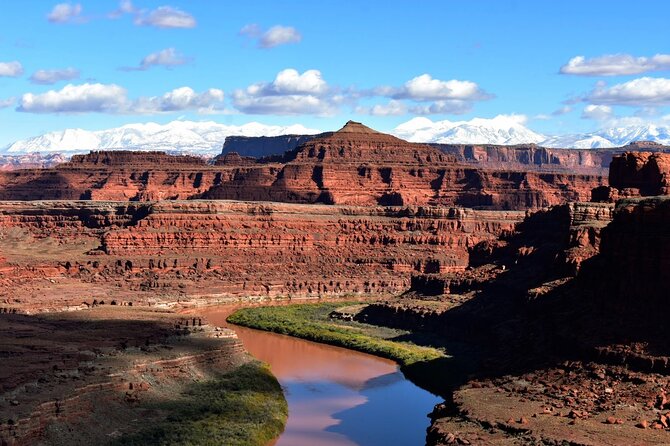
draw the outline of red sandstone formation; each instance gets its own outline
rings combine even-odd
[[[604,184],[600,175],[580,175],[564,173],[544,173],[473,168],[457,164],[454,158],[431,146],[409,143],[350,121],[339,131],[321,135],[305,143],[286,155],[284,165],[273,171],[265,167],[238,172],[233,182],[223,182],[204,194],[205,198],[249,199],[248,194],[254,199],[281,201],[315,202],[363,205],[430,205],[480,207],[495,209],[531,209],[571,201],[587,201],[593,187]]]
[[[10,264],[22,265],[28,259],[40,271],[45,269],[52,273],[32,273],[38,277],[50,277],[57,281],[79,280],[112,287],[118,290],[153,291],[170,300],[185,295],[292,297],[400,292],[408,288],[411,273],[462,271],[469,265],[469,249],[483,240],[492,240],[501,234],[510,232],[525,213],[425,207],[390,208],[206,201],[163,201],[155,203],[35,202],[11,202],[0,205],[0,233],[6,234],[4,241],[0,240],[0,251],[6,255]],[[18,272],[8,276],[16,285],[28,279]],[[43,256],[30,256],[30,251],[43,251]],[[61,302],[62,307],[81,302]]]
[[[564,172],[597,175],[606,175],[613,156],[629,151],[658,152],[670,152],[670,147],[650,141],[637,141],[621,147],[602,149],[547,148],[532,144],[523,144],[508,146],[485,144],[430,144],[430,145],[455,158],[457,162],[473,165],[479,168],[527,171]],[[321,135],[293,135],[270,137],[239,137],[233,136],[226,138],[220,158],[231,152],[237,152],[244,156],[250,156],[258,158],[279,158],[283,152],[290,151],[312,139],[325,136]]]
[[[0,200],[72,199],[134,201],[201,198],[355,205],[396,205],[481,207],[491,209],[534,209],[570,201],[587,201],[592,188],[606,184],[602,175],[561,172],[531,172],[506,168],[479,168],[456,163],[455,158],[431,146],[411,143],[372,130],[358,123],[349,122],[343,129],[314,138],[274,161],[257,162],[230,154],[211,165],[193,157],[137,152],[99,152],[73,157],[72,161],[51,169],[0,173]]]
[[[592,197],[593,201],[605,201],[614,202],[619,198],[645,196],[666,195],[670,194],[670,154],[664,153],[629,152],[613,157],[610,168],[609,179],[609,187],[598,187],[593,190]]]

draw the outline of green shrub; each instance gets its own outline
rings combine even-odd
[[[166,420],[155,424],[137,433],[124,436],[114,441],[113,445],[123,446],[141,445],[176,446],[265,445],[282,432],[288,416],[288,407],[279,384],[266,366],[258,362],[251,362],[209,381],[191,385],[180,398],[166,402],[147,404],[146,408],[164,411],[169,414]]]

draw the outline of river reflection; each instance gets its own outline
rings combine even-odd
[[[270,364],[272,371],[283,387],[289,407],[289,416],[285,431],[272,445],[279,446],[335,446],[420,445],[425,443],[425,435],[429,421],[426,415],[440,399],[406,380],[394,362],[366,354],[289,337],[236,326],[229,326],[235,330],[249,352],[255,357]],[[207,320],[216,325],[223,326],[230,309],[213,309],[206,312]]]

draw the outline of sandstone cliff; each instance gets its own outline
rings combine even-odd
[[[447,206],[481,207],[491,209],[534,209],[570,201],[587,201],[593,187],[606,185],[606,179],[600,174],[582,174],[563,171],[550,172],[528,171],[521,169],[477,167],[457,162],[456,158],[428,145],[414,144],[372,130],[359,123],[350,122],[337,132],[326,133],[305,142],[276,159],[255,160],[230,153],[210,165],[198,158],[150,152],[95,152],[88,155],[76,156],[69,162],[52,169],[35,169],[0,173],[0,200],[74,199],[132,201],[202,198],[375,206],[380,205]]]
[[[469,249],[483,240],[490,240],[510,231],[525,214],[517,211],[506,212],[430,207],[358,207],[194,200],[133,203],[75,202],[5,202],[0,205],[0,249],[11,268],[3,276],[8,284],[18,288],[22,283],[31,299],[40,299],[43,294],[36,289],[58,289],[60,282],[74,290],[45,298],[59,301],[61,306],[80,304],[79,286],[72,286],[72,280],[115,289],[117,294],[124,290],[148,293],[136,295],[136,299],[161,296],[168,300],[185,296],[216,295],[223,297],[303,297],[400,292],[408,288],[411,273],[461,271],[468,266]],[[7,286],[0,296],[11,299],[18,292]],[[44,277],[54,279],[53,283],[44,282]]]

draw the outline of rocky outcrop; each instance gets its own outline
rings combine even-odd
[[[613,158],[610,168],[609,179],[609,186],[603,186],[595,188],[592,193],[592,201],[613,202],[620,198],[665,195],[670,194],[670,154],[664,153],[626,152]]]
[[[409,143],[398,138],[377,132],[358,123],[350,122],[338,131],[323,134],[309,140],[278,158],[257,160],[231,153],[221,157],[212,165],[198,158],[151,152],[94,152],[88,155],[74,156],[70,162],[51,169],[0,173],[0,199],[13,200],[69,199],[135,201],[186,199],[223,199],[354,205],[459,206],[509,210],[532,209],[573,201],[587,201],[592,188],[606,184],[602,175],[561,172],[542,172],[503,168],[476,167],[460,162],[433,146]]]
[[[127,169],[131,169],[137,166],[141,167],[152,166],[173,166],[202,167],[207,165],[206,161],[202,158],[196,156],[184,155],[169,155],[164,152],[126,151],[93,151],[88,154],[82,155],[73,155],[68,163],[60,166],[64,168],[78,167],[83,168],[93,168],[103,166],[114,166]]]

